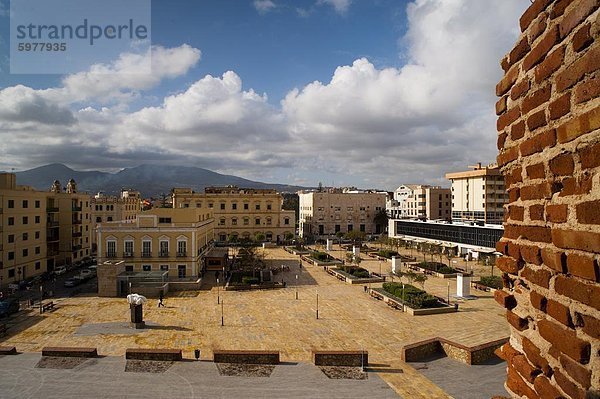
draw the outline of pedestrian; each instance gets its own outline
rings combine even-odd
[[[364,292],[367,292],[367,287],[365,284],[364,288]]]
[[[164,295],[162,289],[159,294],[159,300],[158,307],[165,307],[165,305],[163,303]]]
[[[299,269],[302,269],[302,261],[299,261]]]

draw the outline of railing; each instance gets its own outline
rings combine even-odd
[[[76,225],[74,224],[82,224],[82,220],[78,219],[80,220],[74,220],[73,219],[72,224]]]
[[[82,211],[82,207],[78,206],[73,206],[72,209],[73,212],[80,212]]]
[[[116,252],[107,252],[106,255],[107,258],[115,258],[116,256]]]
[[[186,251],[178,251],[177,253],[177,257],[186,257]]]
[[[159,253],[159,257],[167,257],[169,256],[169,252],[167,251],[162,251]]]
[[[48,235],[46,241],[49,242],[56,242],[60,240],[58,235]]]
[[[124,258],[129,258],[133,257],[133,252],[124,252],[123,255]]]
[[[57,221],[49,221],[48,220],[47,225],[49,228],[59,227],[59,222]]]
[[[152,253],[150,252],[142,252],[141,255],[142,258],[148,258],[152,257]]]
[[[50,213],[54,213],[59,212],[59,208],[57,207],[47,207],[46,210],[46,212]]]
[[[82,237],[82,232],[73,232],[72,235],[72,237]]]

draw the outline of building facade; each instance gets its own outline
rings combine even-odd
[[[504,179],[497,165],[482,166],[479,162],[479,165],[471,166],[471,170],[461,172],[447,173],[446,178],[450,180],[452,185],[451,189],[452,193],[452,221],[477,222],[487,224],[502,224],[504,217],[504,206],[508,200],[508,195],[505,188]]]
[[[326,191],[317,192],[299,191],[299,237],[321,237],[334,235],[338,233],[345,233],[355,230],[370,234],[378,234],[384,231],[386,226],[379,225],[374,221],[377,213],[385,210],[386,205],[387,193],[375,192],[346,191],[342,189],[330,189]]]
[[[101,192],[96,194],[91,200],[92,224],[92,252],[96,253],[97,244],[96,239],[97,235],[96,232],[98,224],[107,222],[118,221],[123,221],[134,220],[136,216],[142,209],[142,202],[141,195],[138,191],[130,190],[122,190],[120,196],[108,196]]]
[[[433,220],[437,219],[444,220],[449,220],[451,216],[451,190],[440,186],[418,185],[402,185],[394,191],[393,198],[387,201],[386,208],[389,217],[397,219],[422,219]]]
[[[295,235],[295,214],[293,210],[286,210],[282,208],[283,196],[274,190],[266,189],[247,189],[234,186],[226,187],[207,187],[204,193],[197,193],[188,188],[175,188],[172,195],[174,208],[193,208],[213,213],[215,221],[215,240],[221,242],[254,239],[263,234],[266,241],[280,242]]]
[[[118,296],[126,293],[129,276],[136,275],[140,276],[161,274],[167,280],[196,281],[202,272],[204,256],[211,247],[214,239],[214,219],[211,211],[194,208],[184,209],[156,208],[138,214],[134,220],[101,223],[97,228],[98,290],[100,296]]]

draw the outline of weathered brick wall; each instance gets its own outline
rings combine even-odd
[[[496,298],[507,310],[507,319],[511,326],[511,340],[501,350],[508,364],[507,388],[514,397],[541,398],[600,398],[600,163],[600,83],[599,0],[535,0],[520,19],[521,35],[515,46],[500,63],[506,74],[495,88],[500,99],[496,105],[499,155],[498,162],[502,169],[510,199],[507,209],[504,236],[497,249],[506,255],[499,260],[498,266],[504,273],[504,290],[496,292]]]

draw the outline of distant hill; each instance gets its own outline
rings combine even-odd
[[[142,165],[131,168],[126,168],[116,173],[111,173],[96,171],[76,171],[62,164],[51,164],[20,172],[16,172],[18,185],[28,185],[40,190],[48,190],[55,179],[59,180],[64,187],[71,177],[77,182],[79,191],[87,191],[92,194],[101,191],[110,194],[117,194],[123,189],[132,189],[139,190],[144,197],[156,196],[162,193],[169,193],[173,187],[191,187],[194,191],[202,192],[206,186],[215,186],[234,185],[245,188],[263,188],[274,189],[280,192],[294,192],[307,187],[265,183],[253,181],[231,175],[220,174],[203,168],[191,167],[151,165]]]

